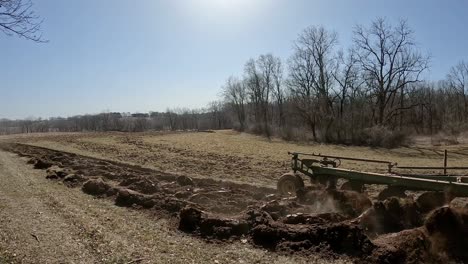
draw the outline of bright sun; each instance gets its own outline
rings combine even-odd
[[[198,0],[201,2],[205,5],[209,5],[214,6],[225,8],[233,7],[242,5],[249,2],[250,1],[242,0]]]
[[[250,9],[254,6],[257,1],[253,0],[195,0],[193,1],[197,6],[198,4],[199,8],[206,9],[214,11],[229,12],[237,12],[243,10]]]
[[[226,23],[239,26],[247,24],[250,19],[261,15],[267,8],[269,0],[188,0],[184,1],[176,1],[185,13],[183,16],[193,22],[190,23],[209,23],[220,26],[222,24],[226,27]]]

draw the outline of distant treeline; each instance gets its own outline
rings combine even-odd
[[[43,132],[100,132],[111,131],[134,132],[141,132],[151,130],[207,130],[232,128],[231,123],[227,113],[219,103],[211,103],[209,109],[196,110],[182,109],[167,110],[166,112],[134,113],[135,114],[113,112],[90,115],[84,115],[65,118],[61,118],[14,120],[0,119],[0,134],[32,133]]]

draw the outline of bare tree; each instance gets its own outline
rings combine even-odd
[[[353,109],[352,109],[356,92],[361,89],[362,81],[360,77],[357,65],[357,60],[355,52],[353,49],[349,50],[347,56],[341,51],[337,53],[335,72],[332,74],[337,84],[337,88],[335,92],[338,100],[338,116],[339,126],[336,130],[338,135],[338,140],[341,141],[341,132],[347,133],[347,130],[344,126],[345,113],[345,109],[347,101],[349,101],[349,108],[350,108],[348,112],[353,113]],[[353,121],[354,121],[351,115],[351,126],[354,126]]]
[[[266,134],[269,138],[270,134],[270,131],[268,126],[270,118],[269,117],[269,106],[271,94],[273,87],[273,71],[274,57],[270,54],[265,55],[260,55],[257,60],[251,59],[245,64],[245,82],[251,102],[254,108],[254,118],[257,132]]]
[[[314,140],[317,141],[317,119],[318,113],[316,105],[315,95],[313,88],[313,81],[315,77],[313,67],[313,63],[311,57],[301,49],[297,49],[289,61],[289,76],[287,83],[294,101],[295,102],[294,107],[297,112],[305,124],[309,126],[312,132]]]
[[[271,53],[263,55],[260,55],[256,62],[261,73],[262,99],[262,112],[264,125],[263,130],[269,137],[270,133],[269,125],[271,118],[269,111],[272,97],[276,97],[276,99],[281,98],[281,80],[282,78],[281,59],[272,55]]]
[[[305,29],[299,36],[294,45],[294,53],[290,61],[290,69],[289,84],[292,94],[300,100],[297,108],[306,121],[310,125],[315,140],[317,140],[316,130],[316,126],[319,121],[323,127],[325,139],[329,136],[329,128],[333,119],[332,113],[333,109],[330,94],[333,82],[334,62],[334,49],[337,43],[337,36],[335,32],[331,32],[322,27],[317,27],[313,26]]]
[[[173,131],[177,130],[178,117],[176,113],[172,110],[168,108],[166,111],[165,116],[168,126],[169,130]]]
[[[133,118],[133,131],[131,132],[142,132],[147,130],[148,128],[148,118],[142,117],[136,117],[138,118]]]
[[[285,95],[283,87],[283,68],[282,63],[280,58],[274,56],[273,61],[272,73],[273,81],[273,87],[272,94],[275,100],[276,105],[278,112],[278,122],[279,128],[283,126],[285,122],[285,116],[284,109]]]
[[[198,109],[192,109],[191,111],[190,109],[191,125],[192,129],[199,130],[199,119],[201,111]]]
[[[451,88],[455,90],[453,91],[458,94],[462,102],[461,106],[462,110],[460,115],[463,121],[468,121],[468,100],[467,96],[468,90],[468,64],[464,61],[460,61],[457,65],[452,67],[447,77],[448,82]]]
[[[275,66],[275,58],[270,53],[265,55],[260,55],[256,62],[259,70],[261,74],[261,108],[264,125],[264,131],[268,131],[267,124],[268,126],[269,115],[268,111],[269,107],[268,106],[270,102],[270,98],[273,88],[273,73]]]
[[[246,119],[246,112],[247,96],[246,89],[244,83],[235,77],[232,76],[227,79],[226,83],[223,88],[223,92],[224,98],[233,108],[240,126],[239,128],[241,132],[245,129]]]
[[[339,52],[337,56],[337,65],[336,70],[333,74],[333,76],[338,85],[338,89],[336,92],[339,99],[339,116],[341,120],[344,116],[345,106],[345,102],[349,94],[350,90],[354,89],[359,86],[359,74],[357,70],[357,62],[356,57],[353,50],[350,50],[348,56],[345,57],[344,52]]]
[[[0,0],[0,30],[4,32],[7,36],[16,35],[35,42],[48,42],[42,37],[41,28],[43,20],[37,15],[35,13],[32,9],[33,4],[32,4],[31,0]]]
[[[227,123],[224,104],[220,101],[213,101],[208,104],[208,110],[210,114],[211,118],[212,126],[215,129],[223,129],[227,127]]]
[[[262,121],[261,108],[263,99],[263,95],[261,75],[257,68],[256,64],[254,59],[249,59],[244,67],[245,77],[245,83],[248,93],[249,99],[250,97],[250,102],[253,106],[254,110],[253,112],[254,120],[256,124],[260,124]]]
[[[357,52],[358,60],[365,79],[368,86],[373,92],[377,113],[376,123],[380,125],[385,125],[394,114],[396,112],[400,114],[404,107],[400,105],[392,107],[395,97],[399,91],[403,94],[403,90],[409,84],[419,82],[421,73],[428,68],[429,57],[421,55],[416,49],[416,45],[413,39],[413,32],[404,20],[400,21],[395,27],[387,23],[386,19],[380,18],[373,22],[368,28],[361,26],[356,26],[354,33],[354,41]]]

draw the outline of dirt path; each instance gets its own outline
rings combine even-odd
[[[45,172],[41,170],[33,170],[25,164],[26,160],[8,152],[0,151],[0,263],[302,263],[314,261],[327,263],[331,261],[297,257],[288,257],[265,251],[240,242],[221,244],[208,244],[203,241],[183,234],[174,230],[167,219],[157,219],[139,211],[116,206],[107,199],[97,199],[83,193],[78,189],[72,189],[45,179]]]

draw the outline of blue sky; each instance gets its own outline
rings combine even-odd
[[[209,102],[217,99],[222,85],[229,75],[242,75],[244,63],[250,58],[270,52],[286,60],[291,53],[292,42],[303,29],[310,25],[322,25],[338,33],[340,44],[346,48],[351,44],[353,25],[358,24],[368,24],[377,17],[387,17],[392,23],[403,17],[415,31],[415,37],[422,51],[432,55],[431,68],[425,77],[432,80],[444,78],[450,67],[461,60],[468,60],[468,15],[468,1],[456,0],[450,1],[422,0],[418,1],[340,0],[116,0],[33,0],[36,12],[44,18],[43,33],[50,43],[38,44],[22,39],[0,35],[0,118],[14,118],[64,116],[109,111],[163,111],[168,107],[203,107]]]

